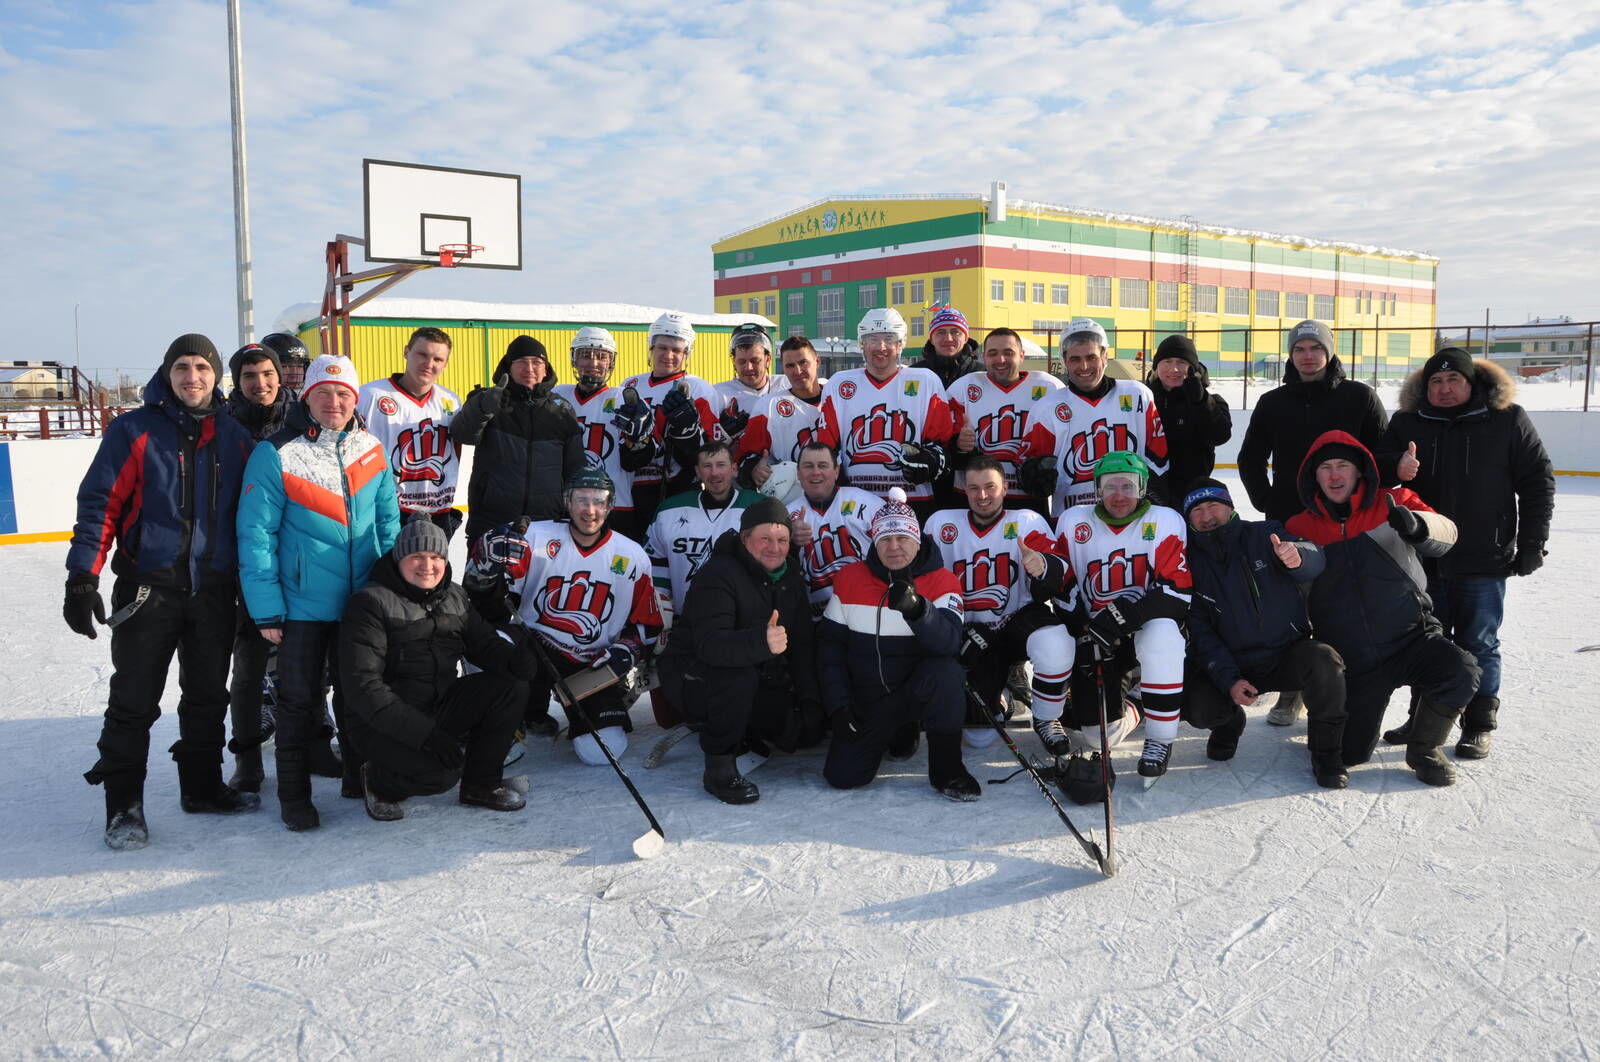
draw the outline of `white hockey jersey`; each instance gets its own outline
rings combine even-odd
[[[571,408],[582,429],[581,437],[590,465],[605,472],[614,484],[614,507],[623,510],[633,509],[632,492],[633,474],[624,470],[621,464],[621,437],[612,422],[616,408],[623,402],[620,387],[604,387],[586,397],[579,396],[575,384],[559,384],[552,389],[554,394],[565,400]]]
[[[1093,467],[1100,458],[1113,451],[1132,451],[1143,457],[1150,466],[1153,477],[1166,473],[1168,457],[1167,438],[1150,388],[1137,381],[1114,379],[1110,390],[1099,399],[1087,399],[1067,385],[1040,398],[1030,415],[1028,457],[1055,455],[1057,459],[1057,483],[1051,512],[1062,513],[1072,505],[1094,502]]]
[[[864,490],[851,487],[839,487],[825,510],[819,510],[802,497],[789,505],[791,524],[805,523],[812,532],[811,540],[800,556],[813,608],[820,611],[830,596],[833,578],[840,569],[865,557],[870,547],[870,523],[884,502]]]
[[[681,372],[658,380],[646,373],[627,378],[619,387],[624,391],[630,387],[636,389],[641,399],[655,411],[653,438],[660,444],[664,439],[665,415],[660,405],[667,394],[682,384],[699,412],[701,430],[706,441],[725,437],[718,420],[725,402],[710,384],[700,377]],[[662,455],[633,473],[633,481],[640,486],[656,484],[672,477],[678,470],[676,463]]]
[[[946,392],[951,407],[955,434],[970,426],[977,434],[977,450],[998,461],[1004,469],[1007,503],[1024,505],[1030,499],[1018,484],[1018,470],[1027,453],[1029,420],[1032,410],[1039,400],[1064,386],[1058,379],[1045,372],[1028,370],[1010,387],[1000,385],[986,372],[973,372],[955,381]],[[954,475],[954,487],[964,492],[965,473],[957,469]]]
[[[652,566],[652,574],[660,608],[669,627],[674,614],[682,609],[689,584],[704,562],[709,559],[716,541],[726,531],[739,529],[743,509],[761,499],[761,495],[752,491],[736,489],[728,504],[720,509],[706,509],[702,491],[696,489],[677,494],[662,501],[647,532],[645,547]]]
[[[900,444],[911,442],[930,445],[947,444],[953,433],[953,421],[940,379],[930,370],[901,365],[885,382],[874,379],[864,368],[847,370],[831,378],[823,391],[821,439],[839,450],[841,468],[852,485],[884,498],[891,487],[901,486],[911,500],[932,498],[932,483],[909,484],[899,466]]]
[[[1135,590],[1156,588],[1188,603],[1193,582],[1186,558],[1187,527],[1183,518],[1173,509],[1152,504],[1140,516],[1119,529],[1106,524],[1097,515],[1093,504],[1071,507],[1059,516],[1056,529],[1060,550],[1067,555],[1071,571],[1076,580],[1075,593],[1083,597],[1092,614],[1114,598],[1133,596]]]
[[[738,442],[736,461],[750,454],[765,456],[769,462],[798,461],[801,447],[819,439],[821,428],[821,398],[815,404],[797,398],[787,391],[764,400],[753,414]]]
[[[1047,519],[1030,510],[1005,510],[995,522],[982,529],[975,526],[969,509],[943,509],[931,515],[923,528],[939,552],[944,566],[953,572],[962,586],[964,623],[996,626],[1033,600],[1022,563],[1021,545],[1041,553],[1062,554],[1056,536]]]
[[[651,644],[663,625],[651,582],[648,556],[637,543],[608,529],[588,551],[580,548],[571,538],[570,525],[556,520],[531,523],[524,537],[526,551],[509,569],[511,589],[520,596],[517,614],[521,622],[568,659],[590,664],[604,658],[612,646],[625,637]]]
[[[396,480],[399,508],[404,512],[436,513],[454,507],[460,468],[459,448],[450,440],[448,426],[462,403],[456,393],[436,384],[425,399],[418,400],[398,385],[398,375],[365,384],[359,391],[356,410],[365,422],[368,431],[382,442]]]
[[[736,377],[716,384],[714,388],[721,397],[724,409],[730,399],[738,401],[740,411],[752,413],[770,396],[789,391],[792,387],[787,377],[781,373],[769,374],[768,384],[759,391],[748,386]]]

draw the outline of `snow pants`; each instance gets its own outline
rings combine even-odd
[[[874,780],[893,736],[902,725],[917,721],[928,734],[959,735],[965,716],[964,670],[955,658],[939,656],[925,659],[905,684],[887,694],[872,695],[859,689],[854,706],[861,733],[854,741],[831,740],[823,768],[824,779],[834,788],[856,788]]]
[[[1481,670],[1472,655],[1449,640],[1436,628],[1427,630],[1373,668],[1346,674],[1346,706],[1348,718],[1343,741],[1343,756],[1346,767],[1368,762],[1376,746],[1385,710],[1396,688],[1411,685],[1417,694],[1432,698],[1442,710],[1459,715],[1477,690]]]
[[[290,759],[303,759],[311,739],[325,733],[324,699],[328,676],[333,676],[333,711],[346,780],[358,780],[362,756],[348,728],[337,658],[338,622],[290,620],[283,624],[283,638],[278,650],[279,697],[276,719],[276,755],[281,761],[288,752]]]
[[[357,737],[367,761],[370,784],[378,795],[395,800],[445,792],[459,783],[493,788],[501,783],[504,762],[521,719],[528,692],[525,683],[489,672],[479,672],[457,678],[431,708],[438,728],[465,745],[465,761],[460,767],[447,767],[426,749],[414,748],[385,733],[358,724]]]
[[[736,754],[750,742],[770,743],[787,752],[820,739],[822,732],[820,706],[800,704],[793,683],[756,667],[717,667],[697,658],[668,655],[657,662],[664,692],[686,721],[698,729],[701,750],[708,755]]]
[[[1308,718],[1308,744],[1312,753],[1341,748],[1347,715],[1344,660],[1329,644],[1305,637],[1282,649],[1275,658],[1240,667],[1241,676],[1263,692],[1302,691]],[[1227,692],[1218,689],[1203,666],[1192,658],[1186,661],[1183,720],[1198,729],[1210,730],[1234,720],[1236,706]]]

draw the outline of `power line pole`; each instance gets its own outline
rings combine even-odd
[[[235,224],[238,335],[240,347],[254,341],[251,250],[248,214],[247,176],[242,78],[242,54],[239,0],[229,0],[228,11],[232,131],[233,189]]]

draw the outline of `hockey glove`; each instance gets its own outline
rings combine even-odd
[[[699,414],[692,399],[687,395],[686,390],[681,385],[667,393],[661,405],[666,418],[665,435],[676,443],[699,439],[701,428]]]
[[[608,668],[616,675],[623,676],[629,673],[639,662],[639,657],[632,647],[620,642],[610,647],[607,655],[594,662],[591,666],[595,669]]]
[[[482,415],[487,419],[496,416],[501,410],[504,394],[504,387],[496,387],[479,388],[469,397],[477,406]]]
[[[899,612],[909,621],[920,620],[926,609],[926,602],[909,579],[898,579],[890,583],[888,591],[887,606]]]
[[[1089,620],[1085,632],[1096,644],[1108,650],[1115,646],[1121,639],[1136,629],[1133,622],[1124,610],[1125,604],[1112,600]]]
[[[652,435],[653,427],[653,413],[650,407],[642,401],[636,389],[629,387],[624,392],[624,401],[613,413],[612,423],[618,432],[624,446],[636,449],[646,444]]]
[[[420,750],[435,758],[440,765],[449,770],[459,769],[464,763],[465,758],[462,744],[457,738],[435,725],[424,739]]]
[[[728,405],[719,416],[719,423],[723,431],[729,440],[735,440],[740,436],[747,426],[750,419],[750,414],[740,410],[736,400],[730,400]]]
[[[463,580],[463,587],[474,594],[490,591],[502,593],[519,584],[526,575],[531,557],[530,548],[524,536],[530,519],[524,517],[516,521],[498,526],[481,535],[473,545]]]
[[[958,656],[959,662],[963,668],[970,671],[985,657],[991,645],[985,631],[978,627],[966,627],[963,632],[963,640]]]
[[[1056,490],[1058,474],[1058,459],[1052,455],[1030,458],[1023,462],[1019,470],[1019,483],[1028,494],[1042,501],[1047,501],[1052,498]]]
[[[908,483],[915,484],[930,483],[939,477],[946,469],[947,459],[944,449],[936,444],[921,445],[906,442],[902,447],[900,462],[901,471]]]
[[[72,573],[66,582],[63,616],[70,629],[92,640],[98,638],[94,623],[106,624],[106,616],[104,604],[98,590],[99,579],[97,575],[86,573]]]
[[[844,705],[829,714],[829,722],[834,740],[842,742],[853,742],[860,738],[862,729],[856,717],[853,705]]]
[[[1544,565],[1545,551],[1539,547],[1525,547],[1518,550],[1510,565],[1511,570],[1515,575],[1524,577],[1530,575]]]
[[[1409,543],[1419,543],[1427,537],[1427,527],[1424,521],[1410,509],[1396,502],[1392,495],[1385,495],[1388,506],[1387,524],[1394,528],[1402,539]]]

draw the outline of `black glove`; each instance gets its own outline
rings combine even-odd
[[[1205,393],[1204,385],[1192,369],[1179,388],[1180,392],[1193,403],[1197,405],[1203,400]]]
[[[829,714],[829,722],[834,740],[844,742],[852,742],[858,739],[862,733],[862,729],[857,720],[853,706],[849,705],[844,705]]]
[[[735,439],[745,430],[750,419],[750,414],[740,410],[736,400],[730,400],[728,405],[719,416],[719,422],[722,429],[730,440]]]
[[[945,471],[947,460],[944,449],[936,444],[924,445],[906,443],[902,445],[900,467],[908,483],[915,484],[929,483],[936,479]]]
[[[964,669],[970,670],[978,664],[988,652],[990,644],[987,634],[983,629],[976,627],[968,627],[964,629],[962,644],[957,658]]]
[[[1024,461],[1019,470],[1019,483],[1026,492],[1039,500],[1047,501],[1052,498],[1056,490],[1058,474],[1058,459],[1053,455],[1030,458]]]
[[[459,768],[464,764],[464,750],[459,740],[436,725],[423,740],[422,751],[429,753],[444,767],[451,770]]]
[[[500,412],[504,396],[504,387],[497,386],[493,387],[480,388],[472,397],[482,414],[486,417],[494,417]]]
[[[666,437],[680,442],[698,438],[701,428],[699,414],[694,403],[686,393],[686,389],[680,386],[668,392],[664,398],[661,405],[666,417]]]
[[[70,629],[93,640],[97,638],[94,621],[104,625],[106,621],[105,607],[98,590],[99,576],[86,573],[72,573],[66,582],[63,616]]]
[[[652,435],[654,417],[650,406],[643,402],[636,389],[628,386],[623,393],[623,402],[613,413],[612,424],[617,430],[625,446],[637,448],[645,444]]]
[[[1410,509],[1397,503],[1392,495],[1385,495],[1388,506],[1387,523],[1396,530],[1400,537],[1409,543],[1419,542],[1427,537],[1427,527],[1423,520]]]
[[[1094,614],[1087,624],[1085,633],[1103,648],[1110,649],[1134,629],[1132,622],[1118,602],[1112,600],[1103,608]]]
[[[926,601],[907,577],[891,581],[888,591],[887,603],[888,607],[900,612],[908,621],[914,621],[921,618],[926,609]]]
[[[1515,575],[1523,577],[1530,575],[1544,565],[1545,551],[1540,547],[1520,547],[1510,565],[1510,569]]]
[[[615,674],[619,676],[625,675],[635,667],[639,661],[638,655],[629,645],[622,643],[617,643],[610,648],[607,655],[594,663],[592,667],[596,669],[608,668]]]

